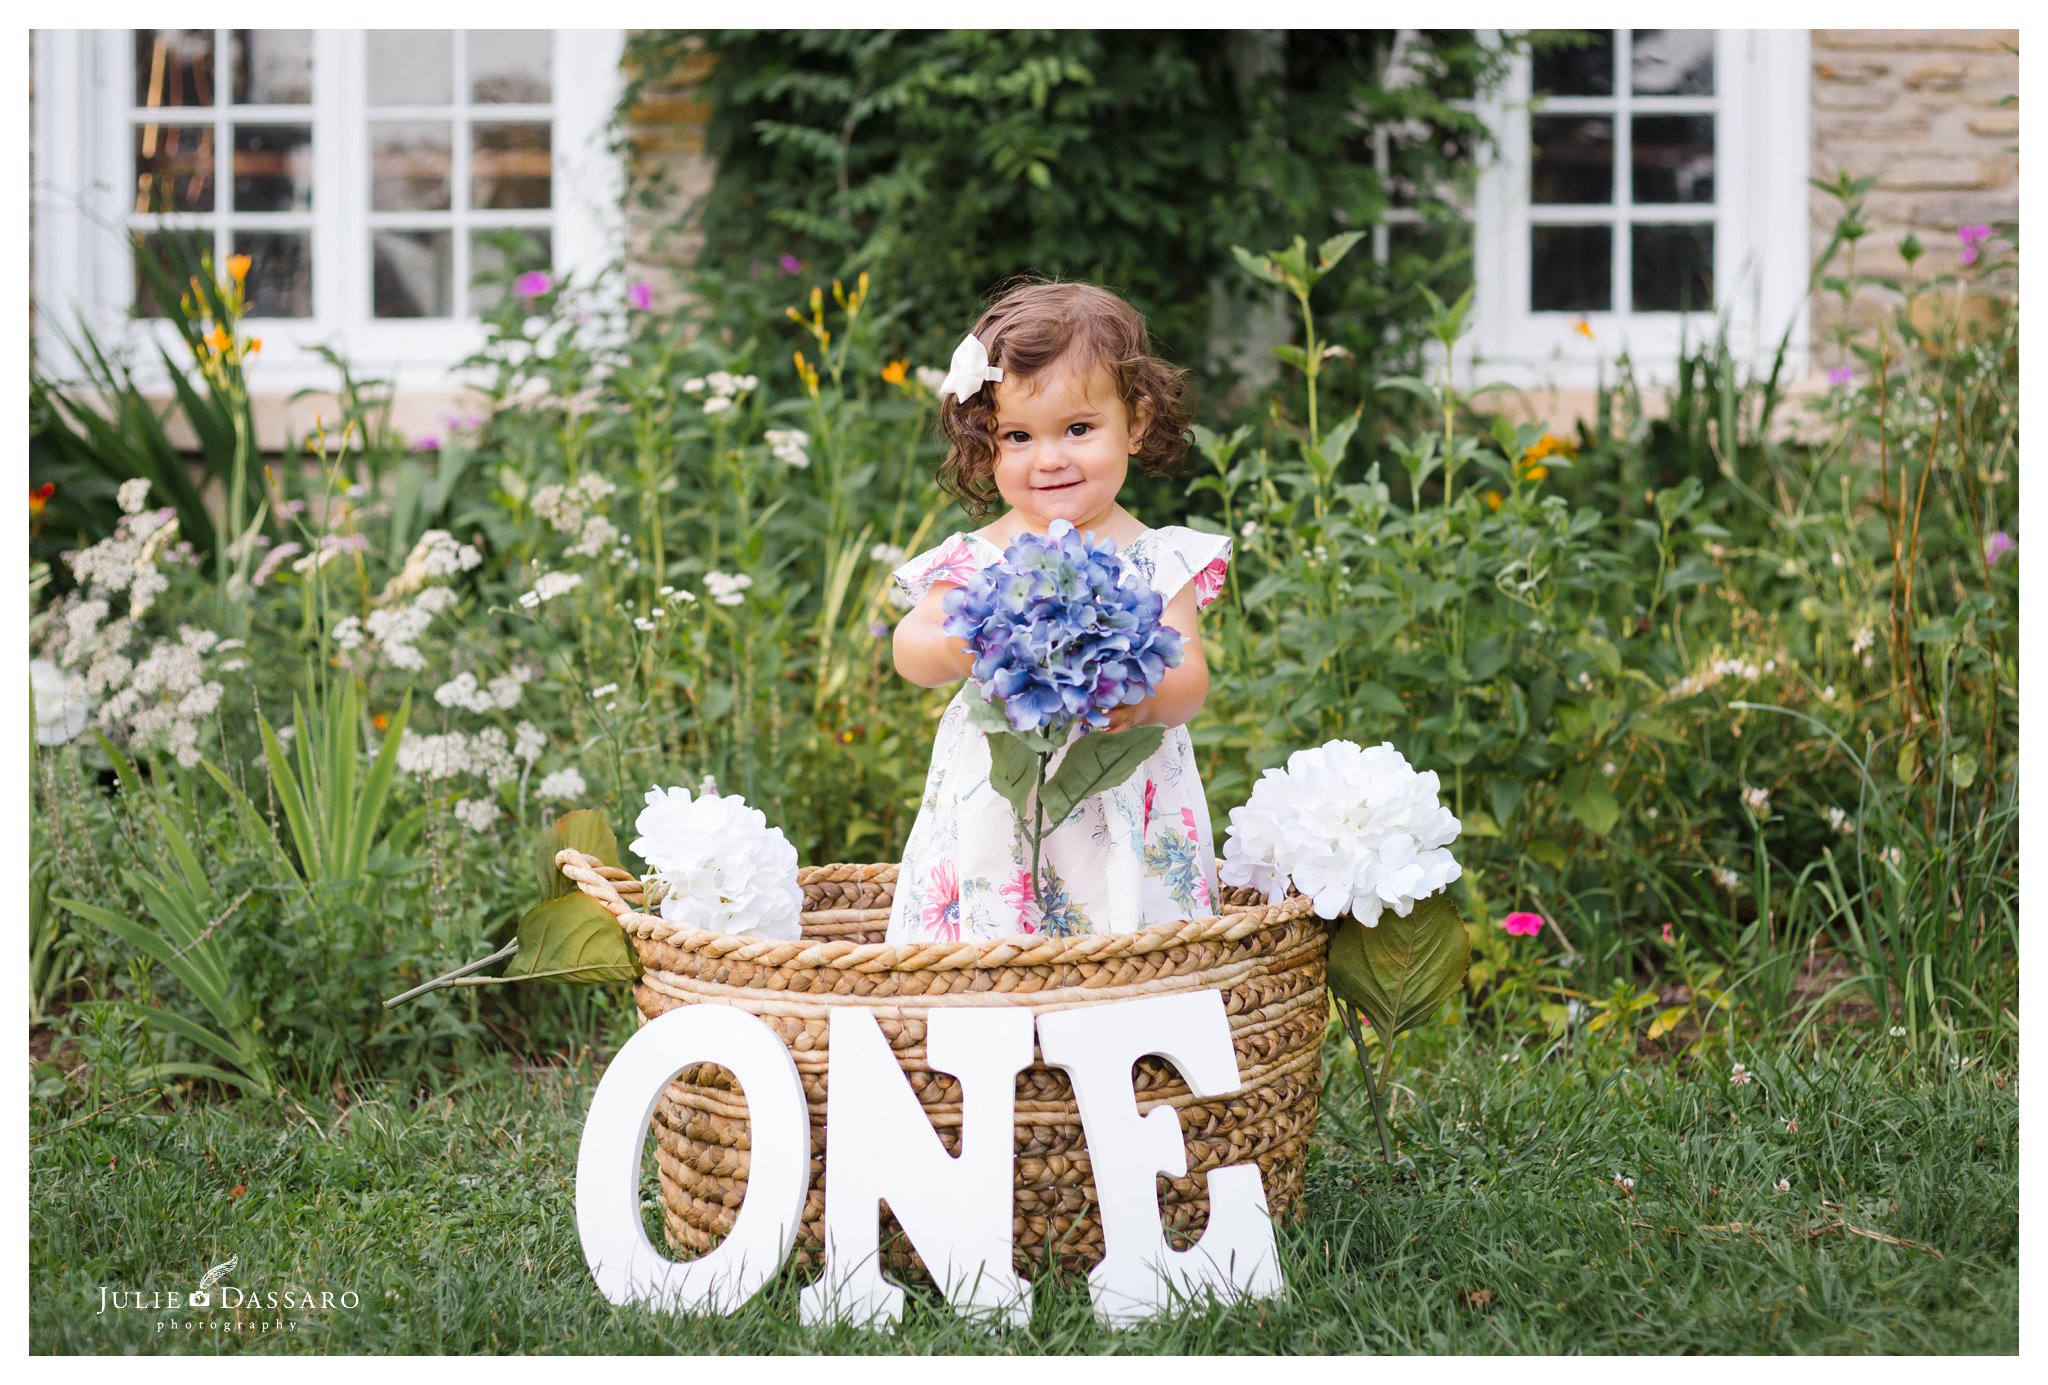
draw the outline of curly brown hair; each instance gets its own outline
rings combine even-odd
[[[1119,295],[1093,284],[1055,281],[1035,276],[1010,285],[983,313],[972,330],[987,348],[990,364],[1005,370],[1004,384],[1032,378],[1056,364],[1086,372],[1099,365],[1107,368],[1134,428],[1143,427],[1136,462],[1151,476],[1167,475],[1185,456],[1191,441],[1192,404],[1187,372],[1152,354],[1150,333],[1144,318]],[[995,483],[996,419],[993,389],[986,384],[963,404],[950,395],[942,397],[939,424],[950,451],[938,470],[939,484],[978,519],[993,513],[1001,495]]]

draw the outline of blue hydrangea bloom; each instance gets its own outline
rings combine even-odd
[[[1160,623],[1165,601],[1118,555],[1113,539],[1090,540],[1066,520],[1054,520],[1045,536],[1023,533],[1006,549],[1003,562],[985,567],[970,582],[944,597],[945,633],[964,639],[975,654],[973,673],[986,699],[998,698],[1013,729],[1060,735],[1079,719],[1098,729],[1107,725],[1111,709],[1140,702],[1155,691],[1166,670],[1182,663],[1181,635]]]

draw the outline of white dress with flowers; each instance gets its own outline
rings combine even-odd
[[[1011,804],[992,784],[986,733],[967,724],[968,698],[981,696],[972,677],[963,681],[941,716],[919,814],[910,832],[896,887],[887,938],[890,943],[991,938],[1043,932],[1061,935],[1132,932],[1150,924],[1212,914],[1216,872],[1210,817],[1186,726],[1169,726],[1158,748],[1124,783],[1083,799],[1045,838],[1039,871],[1043,900],[1032,889],[1030,843]],[[1198,608],[1211,604],[1222,587],[1232,549],[1230,538],[1178,526],[1148,529],[1118,551],[1168,604],[1188,582],[1195,582]],[[1003,553],[994,542],[976,534],[956,533],[895,569],[894,581],[914,605],[938,579],[963,584]],[[1064,761],[1064,748],[1049,761],[1048,776]],[[1088,730],[1076,722],[1067,744]]]

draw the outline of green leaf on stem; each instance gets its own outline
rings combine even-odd
[[[579,892],[553,899],[530,910],[522,917],[517,931],[518,949],[500,980],[552,980],[573,985],[636,980],[641,972],[640,962],[614,915],[588,896]]]
[[[1043,791],[1048,826],[1062,822],[1078,802],[1095,793],[1121,784],[1130,778],[1140,764],[1158,748],[1167,728],[1153,724],[1113,733],[1091,731],[1083,734],[1068,750]]]
[[[1384,910],[1376,927],[1366,928],[1348,916],[1340,922],[1329,947],[1327,977],[1330,990],[1366,1014],[1383,1042],[1422,1023],[1462,986],[1469,960],[1470,940],[1457,906],[1445,891],[1418,902],[1406,919]]]

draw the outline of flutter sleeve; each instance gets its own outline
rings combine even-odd
[[[907,560],[892,572],[892,578],[906,608],[914,607],[922,600],[933,583],[942,580],[965,586],[979,571],[982,563],[966,535],[955,532],[940,544]]]
[[[1160,590],[1169,603],[1190,580],[1195,584],[1198,610],[1212,603],[1222,591],[1233,551],[1231,537],[1175,526],[1167,536],[1166,550],[1173,558],[1171,564],[1161,563]]]

